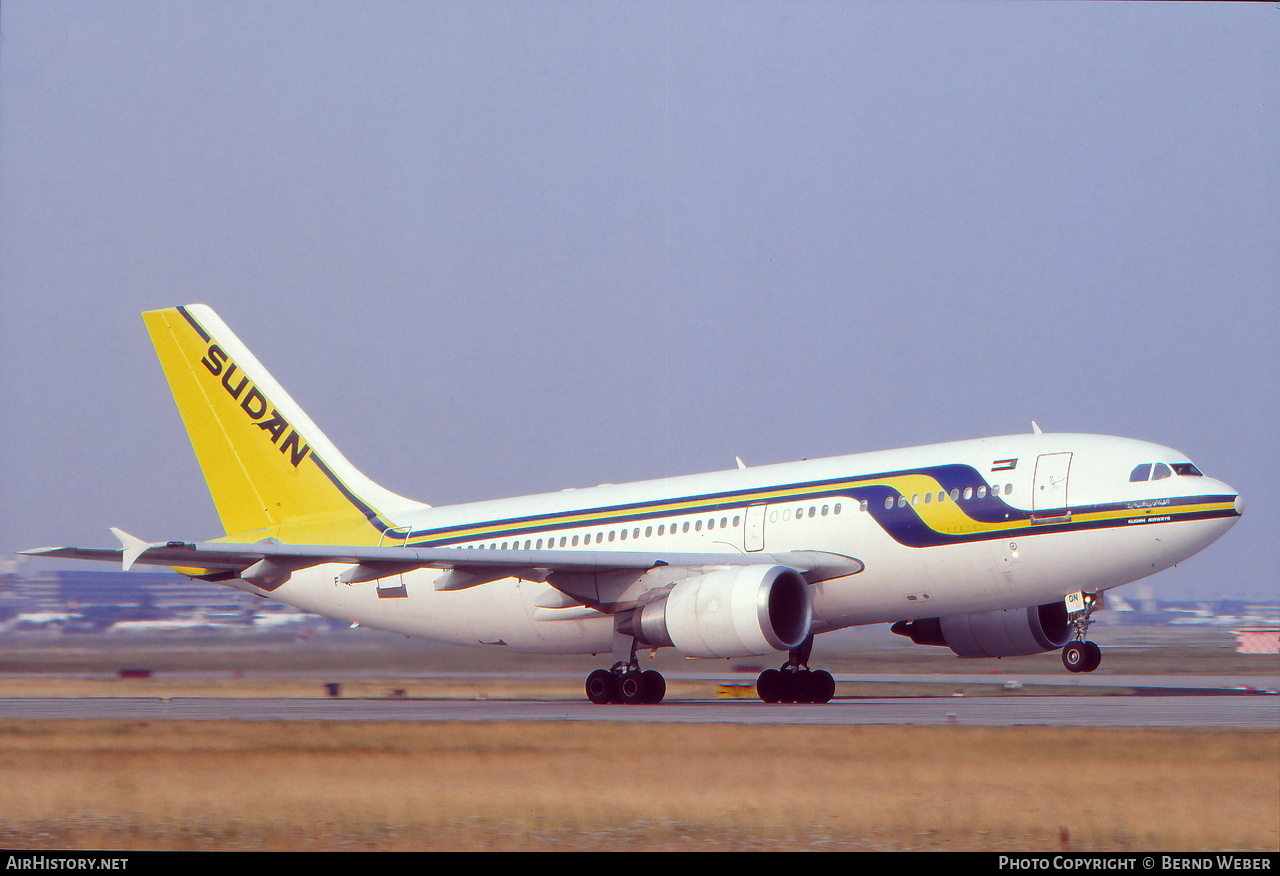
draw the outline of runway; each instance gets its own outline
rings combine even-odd
[[[11,698],[0,700],[0,716],[11,719],[104,719],[137,721],[194,720],[292,721],[297,720],[442,721],[593,721],[598,722],[862,725],[1065,726],[1194,727],[1280,729],[1280,697],[1263,695],[1241,696],[1173,696],[908,697],[875,699],[837,699],[826,705],[768,705],[755,700],[672,701],[655,706],[593,705],[586,702],[519,700],[473,700],[361,698],[245,698],[201,697]]]

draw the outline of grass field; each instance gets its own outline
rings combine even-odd
[[[6,721],[0,715],[0,846],[14,849],[515,850],[1271,850],[1280,850],[1280,727],[1268,731],[846,726],[769,726],[581,723],[221,722]],[[332,640],[204,640],[10,639],[0,651],[0,696],[318,696],[325,681],[341,681],[344,696],[582,698],[581,680],[599,659],[540,657],[430,648],[386,635]],[[938,648],[886,648],[822,656],[821,665],[837,672],[922,675],[914,681],[841,683],[840,696],[1000,693],[1008,677],[1063,673],[1056,654],[996,661],[960,661]],[[1109,643],[1100,674],[1280,675],[1275,658],[1238,655],[1222,635],[1188,647],[1186,632]],[[651,665],[669,674],[672,698],[713,696],[715,682],[678,678],[684,668],[726,670],[726,661],[690,664],[662,653]],[[992,682],[955,684],[944,675],[991,673]],[[118,678],[118,669],[154,669],[152,679]],[[449,677],[441,673],[482,671],[487,677]],[[1029,685],[1006,695],[1036,694]]]
[[[1280,732],[1255,731],[933,727],[757,727],[702,725],[376,723],[372,722],[154,722],[0,721],[0,846],[9,848],[367,850],[945,849],[950,850],[1276,850],[1280,845]]]

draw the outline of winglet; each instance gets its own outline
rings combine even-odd
[[[108,527],[113,535],[120,541],[122,548],[122,571],[129,571],[131,567],[142,554],[153,545],[143,541],[118,528]]]
[[[1036,422],[1036,421],[1032,420],[1031,422],[1033,429],[1033,434],[1042,434],[1042,430]]]

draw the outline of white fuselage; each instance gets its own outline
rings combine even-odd
[[[1058,601],[1070,592],[1099,592],[1156,573],[1194,554],[1221,536],[1238,518],[1241,500],[1230,486],[1194,471],[1186,457],[1172,449],[1136,440],[1093,435],[1037,433],[965,441],[403,512],[384,536],[383,544],[495,549],[760,554],[762,565],[774,562],[768,555],[796,551],[819,551],[856,558],[866,566],[860,573],[813,583],[813,631],[1030,606]],[[297,573],[269,596],[319,614],[393,632],[464,645],[497,645],[525,651],[593,653],[609,652],[615,623],[610,615],[588,608],[545,582],[504,578],[460,590],[436,590],[436,580],[449,573],[425,568],[363,584],[338,583],[344,565],[329,564]],[[1146,463],[1194,472],[1131,481],[1135,469]]]

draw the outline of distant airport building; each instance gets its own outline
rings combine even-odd
[[[155,632],[174,629],[243,631],[260,630],[302,620],[329,626],[330,622],[285,606],[272,603],[219,584],[195,581],[174,573],[31,569],[11,560],[0,566],[0,632],[42,631],[75,634]]]

